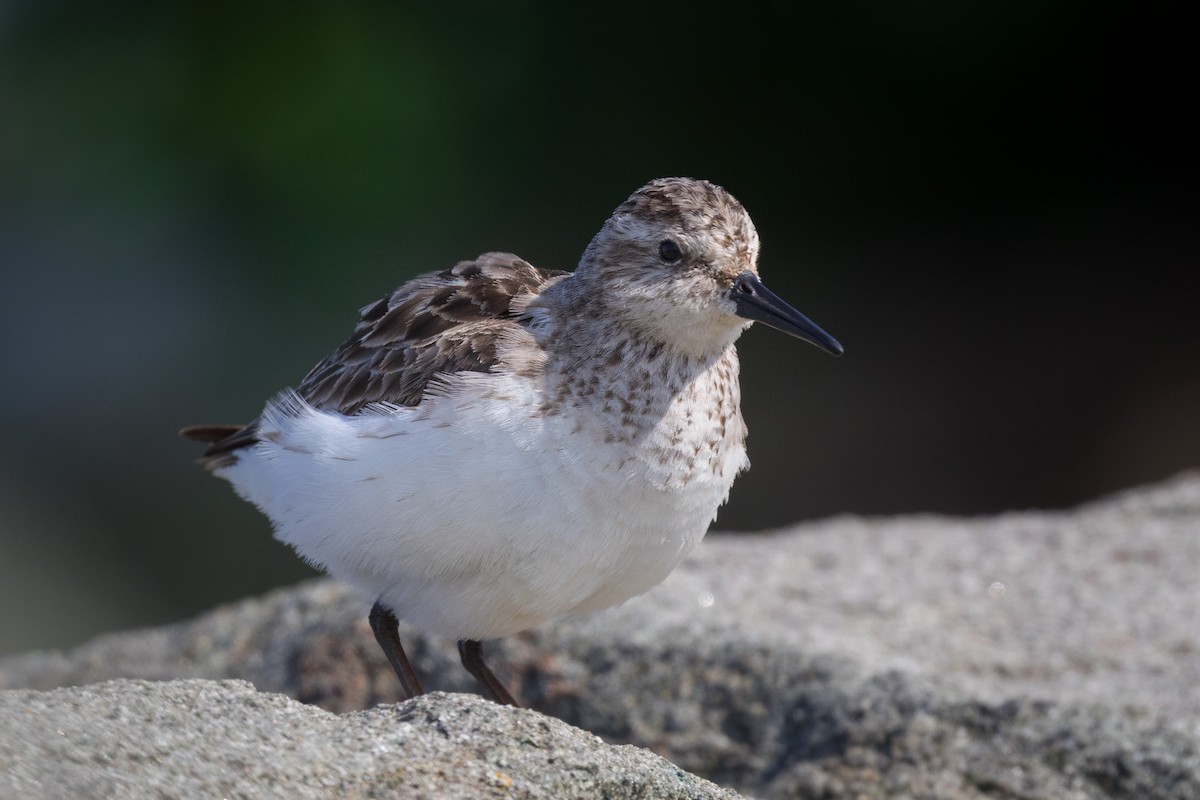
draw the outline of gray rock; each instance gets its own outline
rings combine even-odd
[[[875,520],[845,516],[770,534],[714,536],[663,585],[623,607],[489,645],[488,660],[525,703],[613,741],[642,744],[695,773],[762,797],[913,796],[935,798],[1200,798],[1200,627],[1193,618],[1200,565],[1200,476],[1193,474],[1063,513],[1013,513],[977,520],[922,516]],[[329,582],[319,581],[226,607],[178,626],[100,638],[69,653],[38,653],[0,660],[0,688],[49,688],[117,677],[242,679],[330,710],[347,711],[396,700],[398,687],[364,623],[369,602]],[[402,632],[414,663],[434,689],[473,692],[451,643]]]
[[[735,794],[686,773],[641,748],[603,744],[597,737],[535,712],[505,709],[471,695],[432,694],[402,705],[337,716],[279,695],[260,693],[248,682],[176,681],[159,683],[119,680],[76,689],[0,692],[0,796],[8,798],[123,798],[203,797],[248,798],[533,798],[737,798]]]

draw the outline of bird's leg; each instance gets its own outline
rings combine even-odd
[[[483,694],[489,699],[498,703],[518,707],[519,705],[483,661],[480,641],[473,640],[459,640],[458,645],[461,661],[466,670],[474,677],[483,689]]]
[[[369,621],[377,641],[397,675],[409,700],[424,693],[424,690],[402,647],[398,631],[398,620],[392,612],[377,601],[373,606],[369,615]]]

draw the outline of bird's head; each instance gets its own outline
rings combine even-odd
[[[841,344],[764,286],[758,275],[759,237],[751,219],[740,203],[724,189],[707,181],[684,178],[660,178],[640,188],[616,209],[584,253],[577,275],[589,293],[589,301],[600,303],[620,324],[631,326],[682,352],[697,355],[720,353],[754,320],[811,343],[835,355],[841,355]]]

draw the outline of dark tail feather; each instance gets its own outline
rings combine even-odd
[[[237,451],[258,442],[257,431],[257,421],[246,426],[228,425],[209,425],[189,426],[180,430],[179,434],[185,438],[210,444],[199,462],[209,470],[230,466],[238,461]]]
[[[236,425],[197,425],[185,427],[179,431],[179,435],[187,439],[208,443],[216,443],[233,435],[242,430],[244,426]]]

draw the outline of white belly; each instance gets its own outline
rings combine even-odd
[[[660,583],[703,536],[746,458],[740,441],[724,456],[727,467],[673,486],[627,446],[605,444],[601,433],[576,419],[528,414],[510,395],[497,400],[441,397],[420,407],[350,417],[318,411],[292,398],[264,415],[260,442],[219,474],[272,519],[278,537],[313,564],[381,599],[401,617],[427,632],[484,640],[515,633],[562,615],[602,609],[622,602]]]

